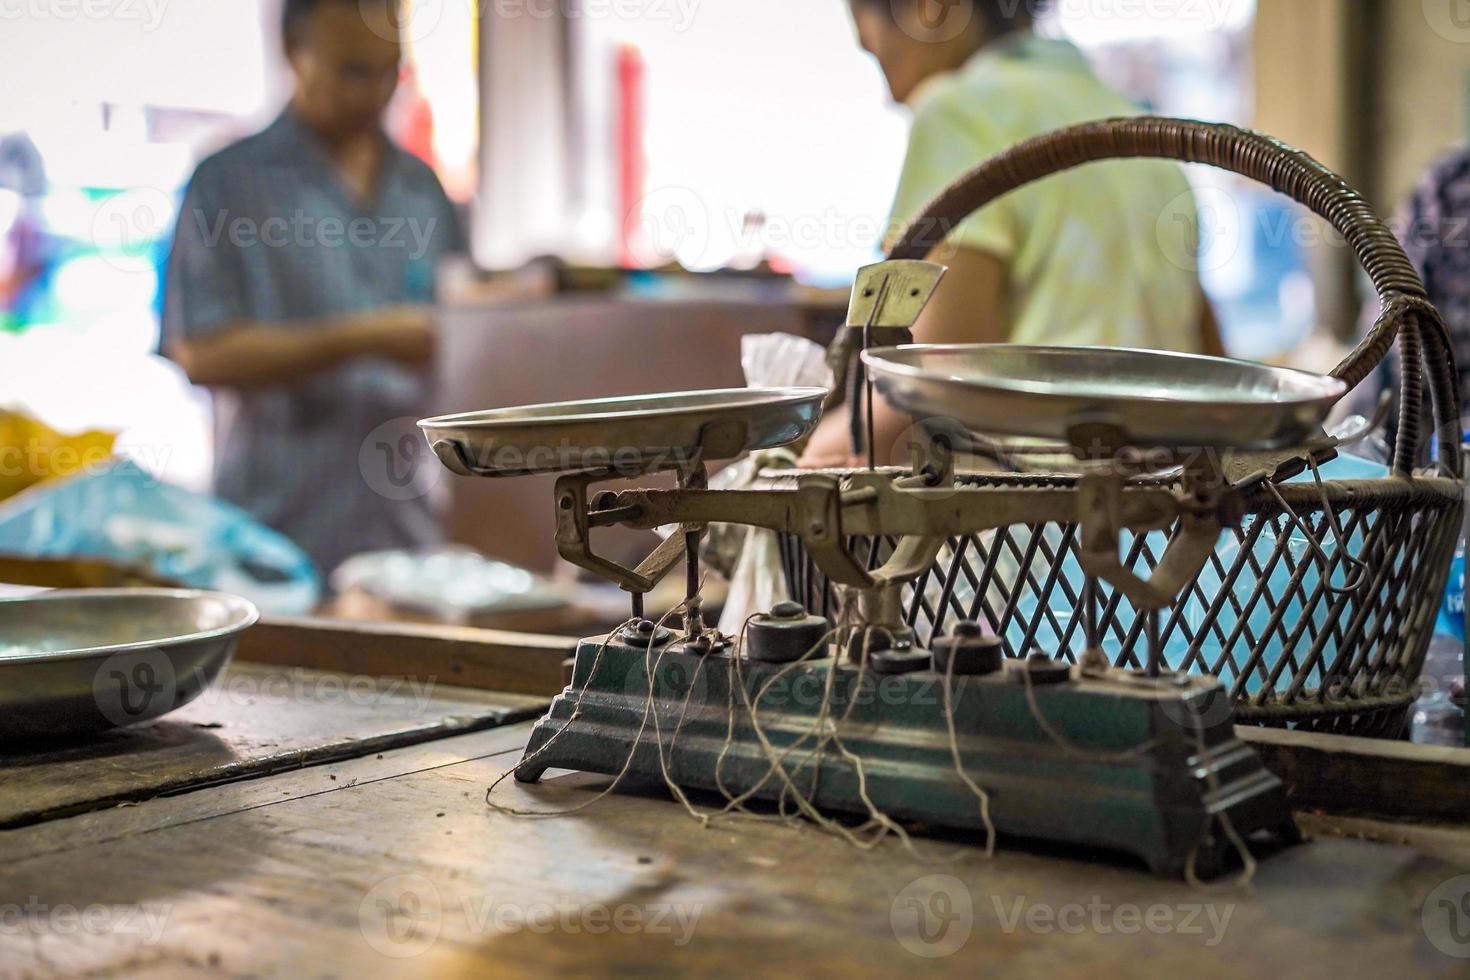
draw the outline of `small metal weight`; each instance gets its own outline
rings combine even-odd
[[[931,642],[935,671],[941,674],[952,673],[957,676],[981,676],[997,673],[1004,668],[1004,646],[1002,640],[995,636],[986,636],[978,623],[966,620],[955,624],[952,634],[934,638]]]
[[[776,605],[770,613],[757,616],[747,626],[747,655],[751,660],[767,663],[790,663],[801,659],[814,651],[831,630],[825,618],[808,614],[805,608],[797,602],[787,601]],[[819,658],[824,654],[816,650],[814,657]]]

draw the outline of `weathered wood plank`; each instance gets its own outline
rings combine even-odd
[[[1319,809],[1332,813],[1357,813],[1422,820],[1470,821],[1470,750],[1263,728],[1237,727],[1238,734],[1260,754],[1264,764],[1284,782],[1294,808]]]
[[[443,738],[394,749],[274,774],[269,777],[216,785],[195,792],[155,798],[142,805],[130,805],[92,811],[11,831],[0,831],[0,867],[12,861],[59,852],[218,817],[417,772],[424,772],[504,753],[518,758],[524,747],[526,732],[518,725]]]
[[[1265,860],[1253,891],[1198,890],[1152,877],[1131,866],[1081,860],[1077,853],[1032,852],[1009,840],[992,862],[958,842],[919,841],[919,858],[893,844],[865,854],[811,827],[744,821],[701,827],[662,791],[614,794],[574,817],[519,819],[486,809],[483,790],[517,760],[507,740],[526,731],[521,725],[350,761],[330,786],[312,786],[313,772],[289,774],[1,834],[0,899],[20,911],[0,923],[0,960],[14,975],[379,976],[759,974],[770,971],[839,977],[909,974],[1104,977],[1150,974],[1213,977],[1274,974],[1282,968],[1339,978],[1396,975],[1463,977],[1463,962],[1446,957],[1427,940],[1419,910],[1433,890],[1468,870],[1463,863],[1437,860],[1412,848],[1326,838]],[[563,808],[588,802],[600,780],[571,775],[532,788],[503,783],[501,802],[528,808]],[[94,912],[93,928],[66,930],[55,914],[63,906]],[[423,769],[425,758],[451,748],[466,759]],[[927,939],[905,928],[923,911],[931,929]],[[149,810],[174,812],[175,821],[149,825]],[[259,795],[273,783],[285,788],[275,803]]]
[[[297,669],[235,664],[196,701],[162,720],[68,744],[9,748],[0,755],[0,828],[16,827],[86,811],[365,754],[532,717],[545,710],[542,699],[458,689],[419,680],[341,676]]]
[[[399,624],[368,624],[322,620],[275,620],[264,621],[243,635],[237,658],[246,661],[368,676],[411,676],[424,681],[530,695],[553,695],[565,686],[564,662],[576,652],[576,639],[466,628]]]
[[[1454,863],[1470,864],[1470,824],[1421,824],[1301,811],[1296,814],[1297,823],[1304,833],[1313,837],[1340,837],[1410,847],[1422,853]]]

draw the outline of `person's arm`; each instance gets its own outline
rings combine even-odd
[[[929,258],[948,266],[948,272],[914,328],[918,343],[988,343],[1008,340],[1011,332],[1008,305],[1009,257],[1016,252],[1015,224],[1003,199],[972,215],[948,233],[947,240]],[[916,108],[893,210],[895,228],[922,211],[933,196],[978,162],[987,159],[1008,144],[1001,135],[989,129],[984,113],[979,113],[958,93],[931,99]],[[848,418],[847,405],[823,421],[803,457],[802,466],[866,465],[866,459],[852,459]],[[908,444],[904,437],[913,422],[891,408],[879,397],[875,401],[875,461],[908,463]]]
[[[169,353],[196,386],[244,388],[274,385],[299,380],[359,356],[376,356],[418,366],[433,358],[434,332],[430,310],[417,307],[394,307],[318,322],[283,325],[242,322],[225,325],[205,335],[172,341]]]
[[[1009,339],[1008,270],[1004,261],[989,252],[963,247],[948,250],[944,260],[949,270],[914,327],[915,342],[925,344],[973,343],[1001,343]],[[848,416],[845,406],[822,421],[802,457],[799,465],[809,468],[866,466],[866,458],[853,459]],[[905,465],[909,460],[909,445],[905,438],[914,421],[877,397],[874,406],[874,431],[875,461],[880,465]]]
[[[280,322],[261,318],[258,296],[267,291],[260,280],[269,273],[245,247],[211,233],[211,221],[235,208],[232,191],[238,181],[234,172],[221,170],[218,163],[205,162],[192,178],[179,214],[165,278],[164,331],[166,352],[196,384],[212,387],[256,387],[294,382],[357,357],[375,356],[417,366],[431,359],[435,340],[430,303],[376,309],[312,321]],[[459,240],[452,213],[437,223]]]

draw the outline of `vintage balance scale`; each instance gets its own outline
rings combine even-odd
[[[1294,833],[1281,784],[1235,735],[1217,679],[1162,671],[1156,647],[1138,672],[1110,668],[1089,617],[1088,654],[1074,667],[1040,649],[1027,660],[1005,662],[998,640],[968,621],[922,650],[899,616],[900,590],[928,568],[948,538],[1025,521],[1078,520],[1084,568],[1148,611],[1167,608],[1241,510],[1240,490],[1227,481],[1220,451],[1278,449],[1322,439],[1320,424],[1345,387],[1331,378],[1230,361],[1131,351],[913,346],[863,351],[877,389],[898,408],[921,417],[944,415],[908,472],[804,473],[793,490],[708,490],[705,463],[799,441],[816,425],[826,390],[790,389],[699,392],[508,409],[425,421],[422,426],[439,459],[458,474],[498,478],[556,471],[557,545],[563,558],[631,592],[634,616],[614,634],[581,643],[571,683],[535,729],[516,777],[532,783],[550,768],[628,775],[775,801],[797,790],[823,812],[880,812],[893,818],[1107,847],[1136,854],[1162,875],[1219,869],[1233,846],[1222,831]],[[708,523],[759,526],[799,537],[827,578],[841,587],[858,624],[842,629],[790,602],[750,621],[743,637],[725,637],[705,624],[699,603],[699,540]],[[1053,438],[1072,448],[1086,471],[1074,491],[955,487],[955,443],[973,431]],[[848,326],[868,334],[910,327],[944,273],[941,265],[897,260],[864,269],[854,291]],[[609,526],[680,529],[635,569],[596,555],[590,533]],[[1147,582],[1119,561],[1119,534],[1177,526],[1167,553]],[[688,568],[688,596],[674,629],[644,617],[643,596],[682,561]],[[871,573],[847,550],[850,535],[898,538],[891,560]],[[674,471],[677,488],[591,492],[595,483]],[[829,726],[840,732],[841,749],[816,736]],[[1175,468],[1172,483],[1147,470],[1162,463]]]
[[[854,288],[845,337],[860,352],[868,390],[922,422],[910,468],[804,473],[766,489],[708,490],[705,464],[800,441],[814,428],[830,392],[818,389],[697,392],[507,409],[429,420],[421,425],[438,458],[460,476],[560,475],[554,492],[560,555],[631,593],[633,615],[621,629],[580,644],[570,685],[535,729],[515,777],[533,783],[551,768],[635,777],[747,799],[801,803],[807,815],[845,813],[1057,841],[1133,853],[1162,875],[1212,874],[1255,832],[1296,838],[1282,785],[1234,733],[1231,696],[1216,677],[1165,670],[1157,613],[1178,603],[1221,539],[1278,482],[1332,457],[1337,443],[1321,430],[1331,407],[1402,339],[1405,394],[1394,477],[1333,491],[1416,519],[1381,544],[1370,586],[1379,589],[1397,543],[1422,541],[1422,583],[1399,590],[1412,604],[1400,644],[1372,658],[1342,652],[1326,675],[1365,679],[1342,711],[1403,712],[1374,687],[1383,677],[1417,678],[1428,599],[1442,583],[1459,518],[1458,394],[1443,325],[1390,232],[1334,173],[1273,139],[1225,126],[1146,117],[1094,123],[1036,138],[980,166],[942,194],[903,232],[888,261],[864,270]],[[1001,346],[912,347],[910,331],[945,270],[924,260],[940,230],[1023,184],[1094,160],[1154,156],[1212,164],[1273,185],[1328,219],[1346,235],[1382,298],[1385,312],[1365,343],[1329,377],[1220,359],[1132,351]],[[949,539],[1023,524],[1076,526],[1083,650],[1023,649],[1009,661],[987,623],[961,621],[923,645],[903,617],[902,592],[932,567]],[[709,523],[769,528],[795,541],[840,595],[838,623],[786,602],[729,638],[706,626],[700,604],[699,542]],[[1058,480],[972,481],[957,471],[956,456],[992,446],[994,437],[1040,439],[1073,456],[1072,476]],[[1101,582],[1147,621],[1138,670],[1110,665],[1096,613]],[[594,528],[679,529],[634,569],[593,551]],[[675,628],[645,617],[643,597],[682,561],[689,579]],[[1432,393],[1443,455],[1439,477],[1416,477],[1420,396]],[[1123,538],[1168,529],[1168,545],[1146,578],[1119,554]],[[674,473],[674,489],[591,490],[597,483]],[[890,558],[877,567],[852,552],[856,540],[894,541]],[[1294,685],[1288,711],[1317,710]]]

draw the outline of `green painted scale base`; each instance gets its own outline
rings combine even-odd
[[[816,727],[830,674],[835,668],[827,718],[837,720],[842,745],[860,761],[867,795],[877,809],[897,819],[984,832],[979,800],[958,775],[946,723],[945,678],[934,672],[885,677],[828,659],[782,667],[741,660],[738,680],[728,651],[699,656],[682,652],[677,633],[669,645],[643,649],[589,640],[579,646],[572,683],[537,725],[515,777],[533,783],[551,768],[616,775],[633,754],[628,776],[662,783],[659,742],[669,774],[679,786],[777,800],[787,791],[750,721],[749,702],[764,688],[757,715],[764,737],[777,754],[798,742],[783,764],[791,782],[824,813],[869,814],[860,794],[858,766],[829,741],[818,756]],[[1221,873],[1235,853],[1217,818],[1226,813],[1240,836],[1268,830],[1285,840],[1298,839],[1281,783],[1234,734],[1226,693],[1209,677],[1149,679],[1117,670],[1102,678],[1084,678],[1074,669],[1070,682],[1032,688],[1037,708],[1052,732],[1044,730],[1028,702],[1027,687],[1008,673],[954,679],[952,702],[957,742],[967,775],[988,793],[991,819],[999,833],[1132,853],[1159,875],[1182,876],[1192,853],[1201,878]]]

